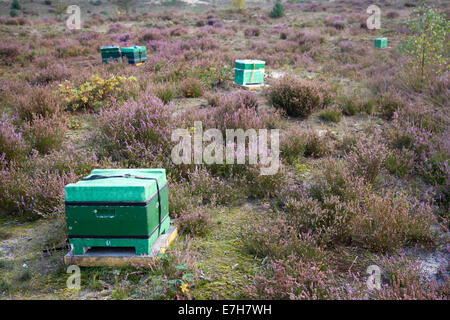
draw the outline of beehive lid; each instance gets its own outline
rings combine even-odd
[[[134,46],[130,47],[124,47],[120,50],[125,53],[131,52],[135,52],[141,50],[142,47],[138,46]]]
[[[157,192],[156,181],[147,178],[157,178],[160,189],[167,184],[165,169],[94,169],[87,178],[93,180],[83,180],[70,184],[65,187],[65,202],[76,202],[146,202],[152,198]],[[92,179],[93,178],[102,177],[99,179]]]
[[[265,67],[265,61],[259,60],[255,60],[246,59],[242,60],[236,60],[235,63],[235,68],[240,69],[250,70],[255,69],[261,69]]]
[[[103,51],[117,51],[121,49],[117,46],[102,46],[101,49]]]

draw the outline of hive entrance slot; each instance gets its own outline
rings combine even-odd
[[[88,256],[132,256],[136,255],[136,248],[134,247],[87,247],[89,248],[85,248],[85,255]]]

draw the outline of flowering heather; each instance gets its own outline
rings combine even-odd
[[[314,111],[324,106],[325,100],[323,90],[316,82],[304,80],[300,80],[290,77],[283,77],[270,87],[267,92],[271,104],[278,109],[284,109],[288,115],[295,117],[307,117]]]
[[[0,205],[6,213],[24,215],[32,219],[36,219],[40,216],[49,216],[57,214],[62,214],[64,211],[64,186],[69,183],[74,182],[76,178],[71,172],[48,171],[37,168],[28,173],[22,168],[14,166],[10,166],[9,168],[0,170],[0,179],[2,183],[0,186]]]
[[[52,117],[44,117],[40,115],[33,115],[32,120],[29,122],[25,123],[24,130],[24,135],[29,142],[32,148],[34,148],[43,154],[47,154],[52,150],[57,150],[61,149],[64,143],[67,126],[66,122],[57,115],[53,115]]]
[[[20,119],[30,122],[35,115],[49,117],[58,114],[61,110],[61,105],[60,101],[48,86],[34,86],[26,85],[23,91],[15,93],[11,98],[15,111]]]
[[[275,300],[324,299],[330,298],[328,290],[330,286],[327,280],[332,278],[332,272],[325,270],[322,264],[303,259],[291,254],[287,259],[280,259],[272,260],[267,267],[266,275],[256,275],[246,290],[251,298],[256,299]]]
[[[356,174],[363,177],[367,181],[372,183],[380,173],[387,155],[388,155],[388,151],[386,145],[379,139],[376,138],[372,139],[360,139],[352,151],[345,156],[345,160],[351,170]]]
[[[416,202],[412,203],[403,196],[395,196],[389,191],[383,196],[369,195],[361,205],[355,208],[355,214],[350,224],[352,240],[353,241],[373,250],[382,252],[395,250],[402,246],[419,242],[423,242],[432,241],[433,237],[431,227],[436,221],[430,206],[424,203]]]
[[[188,234],[196,236],[203,236],[207,234],[208,230],[211,226],[211,216],[209,213],[197,208],[191,211],[182,213],[176,220],[179,230],[184,234]]]
[[[130,165],[141,166],[145,164],[150,166],[153,161],[157,159],[166,159],[170,158],[171,145],[170,137],[175,127],[172,118],[171,106],[166,105],[159,99],[152,95],[145,95],[137,102],[133,100],[122,104],[118,103],[107,109],[102,109],[97,117],[97,125],[99,130],[95,135],[94,140],[97,144],[102,155],[109,156],[118,161],[125,161]]]
[[[383,274],[387,281],[381,289],[372,293],[374,299],[387,300],[449,300],[450,279],[447,275],[443,282],[439,283],[435,280],[430,281],[425,277],[423,267],[419,261],[404,254],[400,254],[399,256],[389,257],[388,256],[379,258],[377,262],[383,269]]]
[[[16,160],[21,160],[25,155],[27,148],[24,140],[21,133],[17,129],[14,125],[12,120],[5,113],[0,116],[0,156],[3,160],[7,161]]]
[[[3,64],[10,65],[16,62],[17,57],[19,56],[22,50],[22,47],[15,43],[7,43],[4,42],[0,43],[0,62]]]

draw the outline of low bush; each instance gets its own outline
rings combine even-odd
[[[388,150],[385,144],[376,138],[371,139],[361,139],[356,145],[353,150],[345,156],[345,160],[351,170],[356,174],[364,178],[368,182],[373,183],[383,168],[385,159],[388,154]]]
[[[211,226],[211,215],[207,212],[203,211],[203,209],[198,208],[188,212],[183,212],[176,220],[177,225],[179,230],[184,234],[188,234],[196,236],[202,236],[206,235],[208,231]]]
[[[323,89],[316,83],[312,81],[300,80],[288,77],[284,77],[269,88],[267,93],[271,104],[276,108],[284,110],[289,116],[300,117],[307,117],[314,111],[323,107],[325,102],[324,95],[322,91]]]
[[[328,135],[321,135],[315,131],[307,132],[303,134],[304,141],[304,156],[307,157],[320,158],[326,155],[330,152],[331,148],[328,139]]]
[[[46,154],[53,150],[58,150],[62,148],[65,140],[65,134],[67,129],[67,125],[65,121],[60,119],[60,117],[56,115],[51,117],[45,118],[39,115],[38,116],[34,116],[30,122],[25,123],[24,130],[24,136],[29,141],[30,145],[41,153]]]
[[[339,123],[342,119],[342,115],[341,111],[334,108],[330,108],[325,110],[320,113],[320,118],[327,121],[330,121],[335,123]]]
[[[22,136],[21,132],[18,131],[13,122],[6,114],[2,114],[0,118],[0,160],[7,162],[13,161],[20,162],[25,159],[28,148]]]
[[[172,148],[171,135],[175,127],[170,106],[164,105],[162,101],[153,95],[146,95],[141,97],[139,102],[132,100],[122,103],[117,103],[113,105],[108,109],[102,109],[96,119],[98,129],[93,136],[93,142],[97,147],[99,154],[103,157],[110,157],[116,161],[125,161],[128,165],[152,167],[158,161],[165,163],[170,159],[170,153]]]
[[[427,204],[421,203],[412,203],[405,197],[394,195],[388,191],[383,197],[375,195],[369,195],[360,206],[351,222],[351,231],[352,241],[373,250],[382,252],[395,250],[405,245],[420,242],[427,242],[432,241],[433,237],[431,229],[432,224],[435,223],[435,218],[431,209]]]
[[[75,86],[71,83],[67,81],[63,84],[60,84],[58,88],[57,93],[67,109],[74,111],[81,109],[92,111],[98,111],[99,109],[112,101],[112,99],[122,101],[126,100],[130,97],[129,86],[133,87],[137,80],[134,76],[127,77],[117,76],[112,76],[106,80],[97,75],[93,75],[90,81],[88,81],[78,86]]]
[[[187,98],[197,98],[202,96],[204,91],[203,86],[199,80],[190,78],[192,79],[187,79],[182,82],[180,86],[180,91],[183,96]]]
[[[305,147],[305,137],[304,132],[300,129],[296,127],[292,127],[287,131],[281,135],[280,146],[280,155],[283,160],[290,164],[294,164],[298,159],[304,155]]]
[[[381,290],[376,290],[373,294],[373,299],[386,300],[447,300],[450,287],[450,278],[446,277],[443,283],[439,283],[435,280],[430,280],[426,278],[423,264],[418,260],[402,254],[400,256],[388,257],[390,256],[382,257],[377,259],[377,264],[380,265],[383,271],[383,275],[387,283],[381,287]]]
[[[25,121],[31,121],[34,116],[51,117],[60,113],[61,109],[61,103],[57,96],[52,92],[50,87],[46,86],[31,86],[27,85],[22,93],[18,93],[12,96],[12,104],[19,118]]]

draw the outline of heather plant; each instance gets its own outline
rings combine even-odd
[[[439,283],[434,279],[430,281],[426,278],[424,268],[420,261],[402,253],[398,256],[387,256],[378,258],[377,263],[382,267],[384,277],[387,283],[379,290],[373,292],[373,298],[377,299],[386,300],[447,300],[450,286],[450,279],[447,275],[443,283]]]
[[[403,196],[395,195],[388,191],[384,196],[369,195],[360,206],[356,207],[356,212],[350,224],[352,241],[376,251],[384,252],[395,250],[405,245],[420,242],[427,242],[432,241],[433,237],[431,229],[432,224],[435,223],[435,218],[429,205],[424,203],[412,202]]]
[[[31,121],[34,116],[51,117],[59,114],[61,110],[61,103],[57,96],[51,90],[49,86],[32,86],[28,85],[24,87],[22,92],[13,94],[11,98],[12,102],[11,102],[19,118],[25,121]]]
[[[324,94],[323,94],[322,89],[318,84],[312,81],[300,80],[289,77],[283,77],[268,89],[268,93],[269,101],[275,108],[285,110],[289,116],[298,117],[307,117],[316,110],[323,107],[325,102]]]
[[[326,261],[327,257],[326,252],[316,245],[317,240],[315,236],[310,233],[300,233],[294,228],[286,218],[274,213],[263,213],[257,216],[247,219],[242,222],[243,226],[242,230],[239,235],[242,242],[246,250],[253,255],[262,258],[269,257],[279,259],[284,259],[293,254],[305,259],[320,262]]]
[[[320,158],[326,155],[331,151],[331,147],[329,143],[327,135],[321,135],[315,131],[311,131],[303,134],[304,144],[304,156],[307,157]]]
[[[33,168],[30,170],[24,170],[24,168],[13,165],[6,169],[0,169],[0,179],[2,183],[0,186],[0,204],[6,214],[19,215],[31,219],[62,214],[64,213],[64,186],[69,183],[74,182],[76,178],[71,172],[67,172],[49,171],[38,168]]]
[[[63,102],[67,109],[75,111],[79,109],[84,109],[90,111],[97,111],[108,103],[113,99],[127,100],[129,98],[127,89],[127,85],[133,86],[137,81],[134,76],[127,77],[117,76],[114,75],[107,79],[103,79],[97,75],[93,75],[90,81],[88,81],[78,86],[75,86],[71,83],[67,81],[64,83],[59,85],[57,92],[58,95]]]
[[[255,299],[272,300],[284,300],[325,299],[330,298],[329,287],[329,281],[332,277],[331,271],[327,270],[322,263],[319,263],[300,258],[295,255],[291,255],[286,259],[273,259],[270,262],[264,275],[256,275],[246,290],[251,298]]]
[[[385,92],[379,100],[379,109],[382,114],[386,119],[391,120],[397,110],[404,108],[407,104],[405,101],[398,92],[391,91]]]
[[[153,88],[150,90],[165,104],[167,104],[175,98],[176,92],[176,88],[172,85],[171,85],[167,83],[163,84],[155,84]]]
[[[171,107],[163,104],[161,100],[152,95],[145,95],[140,98],[139,102],[132,100],[122,103],[117,103],[107,109],[102,109],[96,119],[98,131],[94,133],[93,141],[98,147],[99,153],[103,156],[109,156],[115,161],[125,161],[129,165],[140,166],[147,165],[149,166],[157,160],[164,162],[170,159],[170,155],[172,143],[170,139],[175,126],[172,116]]]
[[[62,65],[56,64],[52,64],[47,66],[36,74],[31,77],[30,82],[34,85],[45,85],[51,82],[58,81],[67,80],[70,76],[70,72],[67,68]]]
[[[64,143],[67,126],[66,122],[62,120],[56,115],[46,118],[39,115],[33,115],[32,121],[25,123],[24,130],[24,136],[29,142],[32,148],[34,148],[43,154],[47,154],[51,151],[61,149]]]
[[[211,226],[211,215],[207,212],[206,212],[201,208],[193,208],[192,211],[186,212],[181,213],[176,220],[179,229],[183,234],[187,234],[195,236],[202,236],[206,235],[208,231]]]
[[[183,96],[187,98],[197,98],[202,96],[204,91],[203,86],[199,80],[191,78],[192,79],[187,79],[181,83],[180,87],[180,91]]]
[[[345,157],[346,163],[352,171],[354,173],[364,178],[368,182],[373,183],[383,168],[384,162],[388,154],[388,150],[384,143],[378,138],[371,139],[362,139],[357,143],[352,152],[348,153]]]
[[[339,123],[342,119],[342,115],[341,111],[336,109],[337,108],[330,108],[325,110],[320,113],[320,118],[324,120],[336,123]]]
[[[0,61],[3,64],[7,65],[11,65],[17,61],[17,57],[19,56],[21,52],[21,48],[18,44],[14,43],[8,43],[2,42],[0,45]]]
[[[6,113],[3,113],[0,118],[0,159],[6,162],[13,161],[19,162],[25,159],[28,149],[21,132],[18,131],[13,122],[13,120],[8,117]]]
[[[303,131],[296,127],[292,127],[281,136],[280,145],[280,155],[283,160],[290,164],[295,163],[298,159],[304,155],[305,147],[305,136]]]
[[[315,180],[315,183],[311,185],[308,191],[313,198],[323,202],[325,198],[332,196],[337,196],[342,202],[353,201],[363,197],[369,193],[369,189],[362,177],[354,176],[349,169],[342,161],[337,161],[329,160],[324,163],[322,174],[318,175]]]

